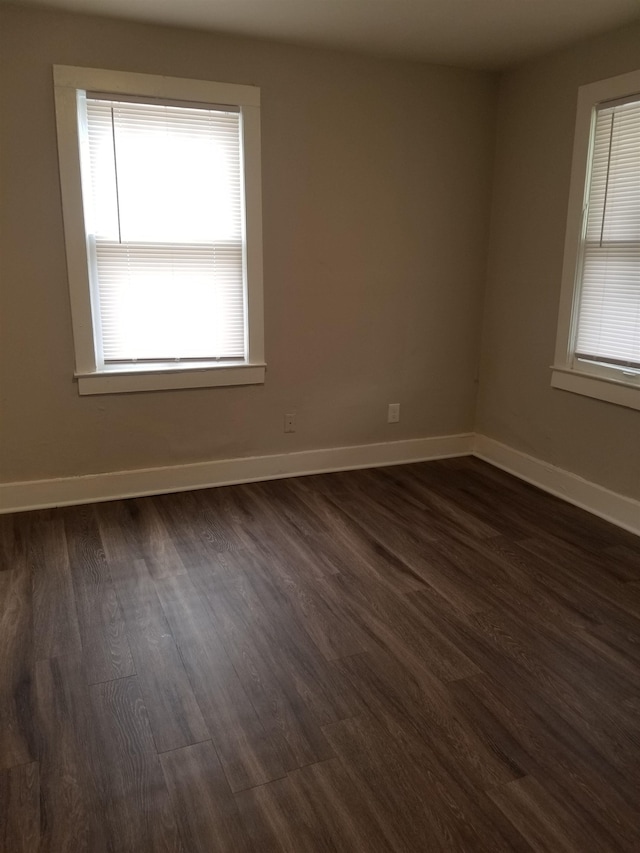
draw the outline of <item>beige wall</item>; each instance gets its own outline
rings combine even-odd
[[[491,75],[179,30],[4,6],[0,8],[0,446],[0,483],[462,432],[473,429],[627,495],[640,498],[640,413],[550,388],[549,366],[553,358],[577,88],[580,84],[640,68],[640,27],[630,27],[525,65],[501,76],[490,241],[487,237],[494,149],[496,78]],[[80,398],[72,380],[73,356],[57,167],[51,72],[55,62],[255,84],[262,87],[265,294],[268,374],[266,385]],[[401,424],[386,425],[386,403],[402,402]],[[298,411],[298,433],[282,434],[283,412]],[[483,312],[480,390],[475,421],[476,377]],[[489,245],[489,263],[484,310],[485,252]]]
[[[1,136],[0,481],[24,480],[462,432],[473,429],[494,133],[495,78],[491,75],[142,25],[4,6],[0,10],[3,43],[0,47]],[[51,67],[55,62],[260,85],[262,92],[263,171],[267,378],[265,386],[80,397],[72,380],[73,356],[57,166]],[[298,433],[283,435],[283,412],[298,411]],[[386,425],[387,402],[402,403],[401,424]]]
[[[550,366],[553,360],[562,266],[577,92],[580,85],[640,68],[640,26],[632,26],[528,64],[503,76],[500,88],[492,218],[477,419],[478,431],[625,495],[640,498],[640,412],[550,388]]]

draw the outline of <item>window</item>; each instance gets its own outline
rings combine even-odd
[[[640,71],[581,87],[579,94],[557,345],[552,381],[553,386],[640,410]]]
[[[54,67],[60,169],[77,377],[81,394],[260,383],[264,381],[259,126],[259,90],[253,87],[61,66]]]

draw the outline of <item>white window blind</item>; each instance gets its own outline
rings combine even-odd
[[[97,301],[103,362],[232,359],[245,357],[245,312],[242,163],[240,113],[221,108],[112,99],[101,96],[87,96],[87,131],[91,189],[86,213],[91,260],[97,273]]]
[[[632,101],[599,106],[596,114],[586,227],[582,253],[582,277],[580,290],[576,351],[577,358],[629,368],[640,368],[640,96],[636,96]]]

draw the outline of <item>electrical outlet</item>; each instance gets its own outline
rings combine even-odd
[[[400,418],[400,403],[390,403],[388,406],[388,423],[395,423],[399,422]]]
[[[296,430],[296,413],[288,413],[284,415],[284,433],[294,433]]]

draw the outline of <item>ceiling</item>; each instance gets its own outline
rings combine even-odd
[[[402,57],[439,63],[491,69],[501,68],[588,36],[640,20],[640,0],[12,0],[20,5],[33,5],[245,35],[271,38],[297,43],[352,49],[372,54]]]

